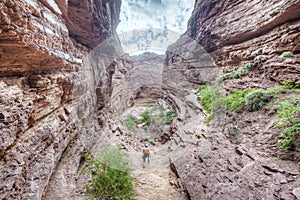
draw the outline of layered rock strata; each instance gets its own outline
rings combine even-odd
[[[187,32],[173,45],[168,48],[165,72],[172,71],[172,74],[181,74],[185,81],[190,83],[190,88],[195,84],[205,84],[217,79],[222,73],[234,71],[248,63],[252,65],[248,75],[240,78],[223,81],[225,87],[221,89],[225,92],[233,89],[266,88],[277,86],[282,80],[294,79],[294,85],[299,86],[299,46],[300,34],[299,30],[300,22],[300,1],[247,1],[215,1],[196,1],[194,10],[188,26]],[[191,127],[179,126],[178,134],[182,138],[188,138],[190,133],[199,136],[186,152],[173,160],[173,166],[192,199],[297,199],[300,181],[299,170],[299,152],[291,152],[280,150],[277,145],[279,132],[274,126],[275,120],[274,108],[267,108],[257,112],[238,113],[218,111],[214,113],[214,120],[208,125],[202,125]],[[191,116],[195,116],[182,97],[187,90],[177,89],[174,83],[166,81],[166,88],[172,93],[181,98],[182,105],[186,108],[186,115],[184,123],[192,120]],[[193,62],[199,68],[207,66],[205,57],[202,62],[195,62],[194,57],[201,57],[199,51],[208,53],[215,69],[206,75],[194,71]],[[286,58],[279,57],[282,53],[287,51],[293,52],[294,56]],[[255,57],[263,55],[266,59],[254,62]],[[199,124],[203,122],[205,116],[198,114],[199,120]],[[191,51],[182,51],[186,44]],[[192,42],[198,45],[197,50],[193,47]],[[183,52],[180,57],[178,52]],[[191,52],[199,52],[195,55]]]
[[[162,87],[163,89],[163,72],[164,56],[151,53],[146,53],[136,56],[132,56],[124,55],[119,59],[118,63],[120,63],[116,69],[113,78],[113,92],[111,97],[111,101],[113,109],[117,112],[121,112],[125,109],[136,104],[142,104],[144,105],[152,103],[163,96]]]
[[[294,77],[299,85],[299,76],[293,75],[291,72],[299,74],[299,58],[297,55],[291,60],[278,59],[282,52],[289,51],[299,54],[300,49],[300,35],[299,30],[300,8],[300,4],[299,0],[269,1],[251,1],[246,3],[240,0],[232,1],[219,1],[215,0],[210,2],[198,1],[195,5],[192,17],[189,21],[188,36],[194,39],[209,52],[217,65],[227,71],[235,69],[239,66],[251,61],[258,55],[265,55],[269,62],[268,67],[262,67],[260,72],[268,78],[278,82]],[[275,73],[273,67],[277,68]]]
[[[118,16],[120,8],[120,1],[81,1],[77,0],[65,1],[48,0],[36,1],[19,0],[13,1],[5,0],[0,2],[0,103],[0,157],[1,161],[0,170],[0,199],[42,199],[73,199],[76,191],[75,178],[83,151],[92,151],[94,144],[96,144],[101,133],[101,126],[105,124],[107,112],[106,112],[110,94],[112,62],[112,54],[117,54],[121,50],[114,32],[118,21]],[[96,48],[91,50],[98,45],[105,45],[109,51],[103,52]]]

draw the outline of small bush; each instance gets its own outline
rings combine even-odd
[[[233,90],[231,91],[231,95],[226,98],[226,109],[234,111],[235,110],[239,110],[243,108],[245,104],[245,95],[254,90],[252,89],[248,89],[250,90]]]
[[[280,57],[285,58],[289,57],[293,57],[294,55],[292,52],[288,51],[287,52],[283,52],[280,56]]]
[[[176,116],[176,112],[174,110],[171,110],[167,111],[166,115],[167,119],[166,124],[171,124],[174,119]]]
[[[208,115],[204,120],[204,123],[208,123],[213,119],[213,115],[212,114]]]
[[[240,90],[232,90],[230,95],[229,96],[225,96],[221,94],[216,94],[215,90],[213,87],[209,86],[199,86],[203,89],[199,91],[200,95],[200,103],[208,113],[210,113],[214,110],[218,109],[223,108],[227,110],[238,110],[242,109],[245,104],[245,96],[249,93],[256,89]],[[212,117],[208,117],[206,120],[210,121],[211,119],[210,118]]]
[[[225,110],[226,108],[226,99],[227,97],[223,94],[219,92],[217,92],[219,86],[217,85],[203,85],[198,87],[198,95],[200,95],[200,105],[202,105],[207,114],[211,114],[213,111],[220,110]],[[204,120],[208,123],[212,118],[212,115]]]
[[[259,55],[255,57],[254,60],[255,61],[264,61],[268,58],[264,55]]]
[[[145,141],[154,146],[156,145],[156,143],[148,138],[145,138]]]
[[[240,77],[248,74],[249,70],[251,66],[251,65],[252,64],[248,63],[246,64],[242,67],[239,68],[236,72],[237,76]]]
[[[202,85],[197,88],[197,91],[200,96],[200,105],[202,105],[207,112],[210,113],[213,111],[213,104],[216,100],[218,97],[218,96],[215,91],[215,90],[212,86]]]
[[[222,80],[220,81],[223,81],[229,79],[233,79],[238,78],[238,77],[235,71],[233,72],[231,72],[223,74],[220,79]]]
[[[293,104],[286,102],[281,102],[277,111],[276,115],[278,122],[279,129],[280,128],[284,130],[279,138],[279,142],[278,143],[281,148],[286,149],[292,148],[295,147],[299,152],[300,150],[300,106],[297,106]]]
[[[83,171],[91,175],[92,179],[85,187],[86,192],[90,195],[90,199],[99,199],[108,200],[112,199],[121,200],[128,200],[133,199],[134,193],[134,179],[130,174],[131,168],[127,160],[127,155],[118,148],[111,148],[103,151],[99,159],[95,158],[87,152],[84,156],[88,164]]]
[[[272,97],[272,94],[271,96],[270,92],[262,90],[256,90],[251,92],[245,96],[245,105],[247,106],[247,110],[250,111],[255,111],[260,110],[263,106],[269,102]]]
[[[252,66],[252,64],[250,63],[246,63],[244,66],[244,68],[249,70]]]
[[[151,104],[141,115],[141,116],[137,121],[140,123],[145,123],[146,126],[148,126],[150,131],[157,131],[163,128],[166,124],[170,124],[174,119],[176,116],[176,112],[172,110],[163,110],[161,109],[157,106],[153,104]]]
[[[232,79],[239,78],[248,74],[251,67],[252,66],[251,63],[248,63],[246,64],[242,67],[238,68],[237,71],[235,71],[223,74],[220,78],[221,82],[222,81],[229,79]]]
[[[150,125],[150,124],[152,120],[151,119],[151,114],[149,110],[147,110],[143,112],[141,116],[142,117],[138,119],[139,122],[144,123],[146,124],[144,125],[148,125],[146,126]]]
[[[132,115],[128,115],[126,119],[124,120],[124,124],[127,128],[128,130],[132,132],[136,132],[137,128],[137,122],[136,124],[137,120],[136,117],[135,117]]]
[[[281,81],[281,83],[284,87],[288,89],[292,89],[296,87],[295,83],[296,81],[296,79],[287,79],[289,80],[285,80]]]

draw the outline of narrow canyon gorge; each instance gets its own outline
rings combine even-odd
[[[82,173],[82,168],[87,165],[86,153],[97,156],[106,147],[118,145],[128,156],[134,180],[134,199],[141,200],[189,199],[194,200],[233,200],[237,199],[270,200],[300,200],[300,0],[209,0],[196,0],[185,32],[167,48],[164,55],[147,52],[137,55],[131,55],[124,51],[116,30],[120,22],[121,0],[0,0],[0,199],[49,200],[81,200],[89,197],[83,188],[92,178]],[[150,162],[143,166],[141,151],[145,143],[150,144],[151,154]],[[121,199],[112,196],[98,199]],[[144,1],[158,4],[164,1]]]

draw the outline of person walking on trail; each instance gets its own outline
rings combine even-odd
[[[143,150],[143,168],[145,168],[145,164],[147,157],[148,159],[148,164],[150,161],[150,150],[147,143],[146,145],[145,143]]]

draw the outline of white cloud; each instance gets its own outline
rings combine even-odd
[[[186,30],[187,22],[191,15],[194,4],[192,0],[123,0],[122,3],[120,18],[121,21],[117,29],[117,33],[119,34],[123,47],[125,46],[127,49],[138,50],[142,52],[160,49],[163,53],[167,46],[172,43]]]

